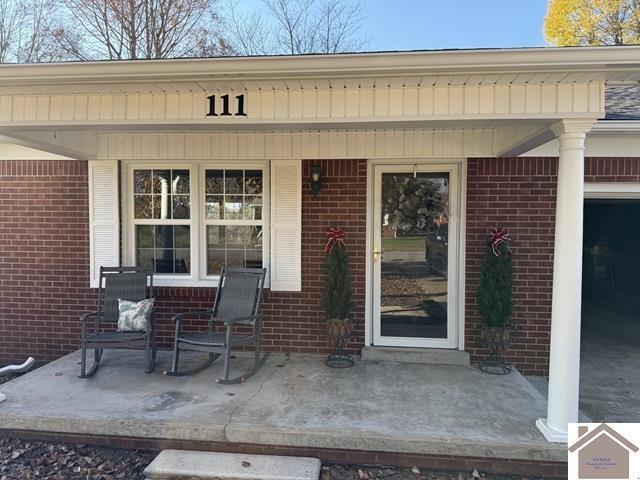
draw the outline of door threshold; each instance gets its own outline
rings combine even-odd
[[[468,352],[460,350],[427,348],[391,347],[373,346],[365,346],[362,350],[361,356],[363,361],[379,361],[441,365],[451,365],[466,366],[470,365],[470,356]]]

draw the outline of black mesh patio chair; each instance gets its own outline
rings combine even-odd
[[[223,267],[216,292],[212,309],[182,313],[174,316],[175,326],[175,337],[172,363],[167,375],[182,376],[196,373],[210,366],[219,356],[224,355],[224,376],[216,381],[222,384],[233,384],[242,382],[257,372],[268,358],[268,353],[262,354],[260,344],[262,316],[260,308],[262,293],[266,272],[265,268],[231,268]],[[253,367],[238,377],[229,378],[231,349],[241,346],[255,346]],[[178,368],[180,352],[185,350],[209,353],[208,360],[195,368],[181,372]],[[183,319],[191,317],[208,318],[208,328],[201,332],[182,332]],[[223,331],[216,330],[216,324],[223,326]]]
[[[142,267],[100,267],[97,310],[83,315],[80,319],[82,326],[81,378],[87,378],[92,376],[98,368],[104,349],[144,349],[146,353],[146,372],[150,373],[154,370],[156,351],[154,340],[154,310],[147,318],[146,331],[136,331],[116,332],[111,328],[107,330],[103,328],[106,323],[117,324],[119,315],[118,299],[136,302],[153,297],[153,273],[151,269]],[[87,352],[90,348],[94,350],[94,361],[91,367],[87,369]],[[94,320],[93,330],[90,326],[90,319]]]

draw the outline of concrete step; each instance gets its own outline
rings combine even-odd
[[[188,479],[209,480],[318,480],[320,473],[321,464],[320,460],[315,458],[255,455],[177,450],[163,450],[144,471],[146,478],[157,480],[184,480]]]
[[[362,354],[362,360],[371,361],[412,363],[438,365],[470,365],[470,357],[467,352],[459,350],[420,348],[390,347],[371,346],[363,347]]]

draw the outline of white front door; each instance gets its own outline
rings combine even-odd
[[[459,256],[458,248],[460,196],[459,164],[398,165],[373,165],[373,178],[374,182],[372,232],[373,247],[372,264],[373,279],[372,283],[373,345],[440,348],[458,348],[458,284]]]

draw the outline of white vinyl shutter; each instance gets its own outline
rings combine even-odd
[[[272,291],[301,291],[301,217],[302,181],[301,160],[273,160],[271,164],[270,176],[271,180],[271,221],[270,225],[271,239],[271,257],[270,262],[271,274],[271,282],[270,287]]]
[[[89,214],[90,236],[90,284],[92,288],[98,287],[100,266],[119,266],[119,215],[118,192],[118,160],[99,161],[89,161],[88,175],[89,179]]]

